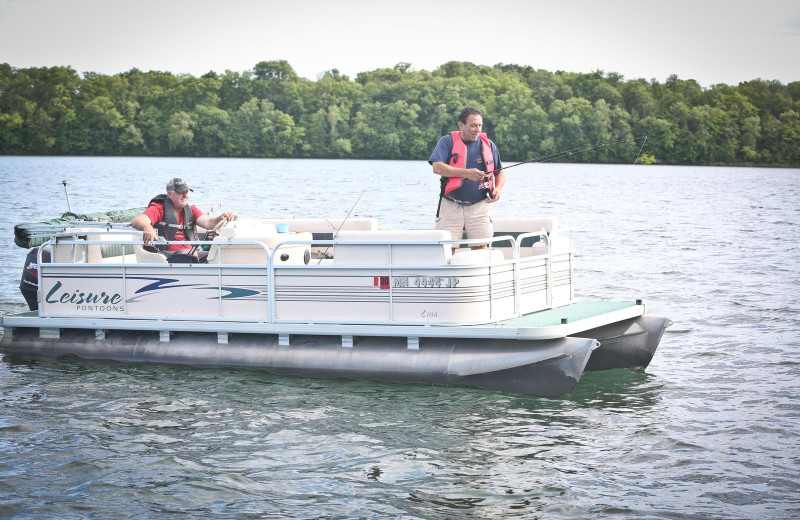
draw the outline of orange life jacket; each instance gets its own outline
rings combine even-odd
[[[453,141],[453,145],[448,165],[458,168],[465,168],[467,161],[467,147],[461,138],[459,131],[453,131],[451,134]],[[493,172],[494,168],[494,157],[488,137],[486,133],[482,133],[478,135],[481,142],[482,154],[484,160],[485,172]],[[447,179],[443,184],[442,195],[449,198],[454,196],[454,192],[462,186],[464,178],[460,177],[452,177]],[[492,192],[494,191],[494,174],[490,173],[484,181],[486,187]]]

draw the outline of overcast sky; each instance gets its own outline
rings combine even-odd
[[[757,78],[787,83],[800,80],[800,0],[639,0],[461,0],[457,2],[411,0],[387,2],[376,0],[223,0],[0,0],[0,60],[14,67],[71,66],[80,73],[90,71],[110,75],[135,68],[201,75],[209,71],[246,71],[262,60],[287,60],[299,75],[315,80],[321,72],[335,68],[354,79],[357,73],[408,62],[414,70],[432,70],[451,59],[484,65],[511,63],[549,70],[618,72],[627,79],[642,78],[664,82],[671,73],[705,86],[721,83],[733,84]]]

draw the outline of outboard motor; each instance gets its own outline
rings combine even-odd
[[[38,302],[37,298],[38,284],[38,265],[37,260],[38,246],[30,250],[26,257],[20,283],[20,289],[28,305],[30,310],[34,311],[38,310]],[[50,262],[50,250],[44,250],[42,254],[43,262]]]

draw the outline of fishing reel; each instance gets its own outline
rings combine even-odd
[[[143,248],[146,251],[154,253],[162,253],[168,250],[168,246],[167,241],[164,237],[160,236],[156,236],[156,238],[151,245],[144,245]]]
[[[495,181],[494,172],[490,172],[480,181],[477,188],[483,190],[484,189],[488,190],[490,197],[494,197],[495,187]]]
[[[223,217],[212,229],[206,232],[205,236],[205,240],[210,241],[217,237],[219,230],[227,224],[228,220]]]
[[[219,230],[227,224],[228,220],[223,217],[213,228],[205,233],[204,240],[207,241],[211,241],[218,236]],[[209,251],[211,246],[207,245],[201,245],[202,249],[205,251]],[[194,253],[199,246],[195,245],[190,252]]]

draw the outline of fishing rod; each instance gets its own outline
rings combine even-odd
[[[525,164],[539,162],[547,162],[561,158],[601,148],[608,146],[612,146],[642,140],[643,142],[637,155],[634,164],[639,157],[647,139],[647,135],[630,138],[613,140],[600,143],[544,155],[495,170],[486,173],[492,174]]]
[[[348,219],[350,215],[360,200],[363,195],[367,190],[365,188],[360,194],[355,202],[351,207],[346,216],[343,220],[334,234],[331,240],[336,240],[339,232],[342,228]],[[327,258],[327,254],[330,244],[325,250],[325,251],[319,254],[319,257],[318,266],[324,258]]]

